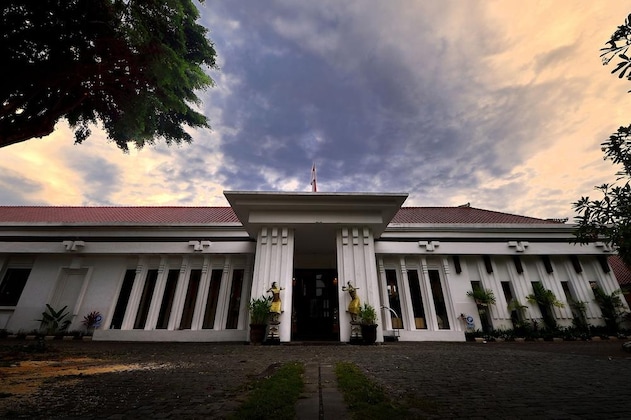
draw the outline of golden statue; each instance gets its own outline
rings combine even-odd
[[[272,299],[270,309],[270,313],[275,314],[282,314],[281,306],[280,291],[285,289],[278,287],[277,282],[273,282],[271,288],[267,292],[272,294]]]
[[[348,306],[347,312],[351,314],[352,321],[356,321],[357,315],[359,314],[360,306],[361,306],[359,298],[356,291],[356,290],[360,288],[353,287],[350,282],[347,282],[347,286],[343,286],[342,289],[344,291],[348,291],[351,298],[351,300]]]

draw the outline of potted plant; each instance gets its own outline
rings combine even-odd
[[[495,304],[496,300],[493,291],[489,289],[484,289],[480,287],[474,287],[472,291],[467,292],[467,296],[471,297],[475,301],[480,319],[482,324],[482,328],[483,332],[488,333],[490,329],[490,325],[488,315],[488,307]]]
[[[361,331],[364,344],[372,344],[376,342],[377,330],[377,313],[375,309],[372,305],[366,303],[362,306],[360,306],[358,317],[360,322]]]
[[[259,297],[250,301],[248,307],[250,314],[250,342],[253,344],[260,344],[263,342],[267,325],[267,321],[271,307],[271,299],[268,297]]]

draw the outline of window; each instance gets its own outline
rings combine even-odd
[[[523,267],[520,257],[514,254],[513,259],[515,267],[515,268],[518,274],[522,274],[524,270]]]
[[[576,273],[579,274],[583,271],[582,268],[581,264],[578,257],[574,255],[573,255],[569,257]]]
[[[489,274],[493,273],[493,269],[491,260],[490,256],[484,254],[483,259],[487,273]]]
[[[609,273],[610,271],[610,267],[608,263],[608,259],[607,256],[601,255],[597,257],[598,259],[598,261],[604,273]]]
[[[541,257],[545,268],[547,273],[549,274],[553,273],[553,268],[551,262],[550,257],[546,255],[545,255]]]
[[[600,288],[600,285],[595,281],[589,281],[589,284],[590,288],[592,291],[594,298],[596,298],[596,289]]]
[[[390,312],[392,324],[392,328],[396,328],[398,329],[403,328],[399,289],[397,284],[397,280],[396,271],[391,269],[385,271],[389,303],[389,307],[396,312],[397,316],[396,317],[394,313]]]
[[[571,292],[568,281],[561,281],[561,283],[562,289],[566,298],[566,301],[570,302],[574,300],[573,295]]]
[[[132,269],[126,271],[121,289],[116,306],[115,307],[114,312],[110,326],[111,329],[121,329],[125,313],[130,296],[134,281],[135,277],[136,271]]]
[[[228,313],[226,323],[226,329],[236,329],[238,326],[238,324],[242,286],[244,274],[244,269],[237,269],[233,271],[233,278],[228,309]]]
[[[197,269],[195,270],[191,270],[186,297],[185,299],[181,322],[180,325],[180,329],[191,329],[194,310],[201,278],[201,270]]]
[[[462,272],[461,262],[460,261],[460,257],[458,256],[453,256],[453,261],[455,268],[456,273],[459,274]]]
[[[24,288],[31,271],[31,268],[8,268],[0,285],[0,306],[17,306],[17,304]]]
[[[427,327],[425,320],[425,314],[419,279],[418,272],[417,270],[408,270],[408,276],[411,298],[413,313],[415,320],[415,325],[417,329],[426,329]]]
[[[436,270],[428,270],[429,278],[438,322],[439,329],[450,329],[449,321],[440,278],[439,272]]]
[[[510,302],[513,298],[513,292],[512,294],[511,286],[509,281],[503,281],[502,280],[501,285],[506,302]]]
[[[209,288],[204,317],[202,328],[206,329],[210,329],[214,328],[214,324],[215,320],[219,293],[223,271],[220,269],[212,270],[211,278],[211,282]]]
[[[173,269],[174,270],[169,270],[159,314],[157,322],[156,329],[167,329],[173,304],[179,276],[179,270]]]
[[[501,285],[504,296],[507,303],[507,308],[510,312],[510,317],[514,327],[516,327],[520,321],[523,321],[524,316],[523,312],[524,308],[518,300],[514,296],[510,281],[502,281]]]
[[[488,304],[485,305],[479,304],[476,298],[476,305],[482,328],[483,332],[489,332],[492,328],[491,322],[489,316],[490,316],[489,311]],[[471,281],[472,292],[482,292],[482,294],[486,295],[486,291],[482,286],[481,281]]]
[[[134,325],[134,329],[144,329],[145,325],[148,315],[153,294],[155,288],[158,275],[158,269],[148,270],[148,271],[143,290],[136,318]]]
[[[587,331],[589,327],[588,322],[586,316],[586,302],[583,302],[576,298],[568,281],[562,281],[561,286],[572,313],[573,319],[573,326],[582,331]]]

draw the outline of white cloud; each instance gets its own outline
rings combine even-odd
[[[74,147],[71,131],[62,123],[52,136],[1,149],[0,171],[13,182],[0,183],[0,197],[13,202],[63,204],[180,205],[225,205],[222,189],[277,189],[291,191],[309,191],[309,170],[314,159],[318,166],[318,184],[321,191],[410,191],[409,205],[458,205],[470,201],[474,206],[540,217],[572,217],[571,202],[593,191],[591,187],[613,179],[615,169],[602,159],[599,144],[620,125],[631,123],[630,85],[609,74],[611,69],[601,66],[597,51],[628,13],[627,4],[571,1],[516,2],[499,0],[485,2],[347,1],[297,2],[288,0],[262,4],[255,1],[239,5],[217,1],[205,2],[200,11],[218,50],[221,70],[211,72],[217,86],[199,94],[213,130],[193,130],[194,144],[168,148],[160,145],[124,155],[98,131],[82,145]]]

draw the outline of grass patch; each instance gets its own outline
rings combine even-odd
[[[273,419],[277,420],[286,419],[294,419],[296,415],[295,410],[295,405],[303,389],[304,385],[302,376],[304,372],[304,368],[302,364],[292,362],[283,365],[270,376],[259,380],[253,383],[247,399],[231,417],[234,419]]]
[[[393,403],[389,398],[383,388],[370,380],[365,376],[357,366],[351,363],[342,362],[337,364],[335,370],[338,382],[338,386],[340,390],[344,395],[344,399],[353,418],[358,419],[410,418],[407,408],[401,405]]]

